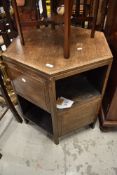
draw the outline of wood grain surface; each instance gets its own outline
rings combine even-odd
[[[21,64],[26,65],[37,70],[38,70],[44,74],[48,75],[52,77],[53,77],[58,74],[62,74],[71,70],[75,71],[76,70],[83,69],[83,71],[86,69],[90,69],[94,67],[99,67],[100,64],[105,64],[108,60],[112,61],[112,55],[105,38],[103,33],[99,32],[96,32],[95,38],[90,38],[90,30],[78,28],[72,28],[71,45],[71,56],[68,60],[64,59],[63,54],[63,29],[57,29],[54,31],[47,28],[45,28],[41,30],[35,30],[27,32],[24,33],[26,44],[25,46],[22,46],[19,37],[15,39],[8,49],[3,55],[4,59],[10,58],[9,59],[9,61],[17,62]],[[49,64],[53,66],[52,68],[46,66],[46,64]],[[78,48],[82,48],[82,50],[78,50]]]

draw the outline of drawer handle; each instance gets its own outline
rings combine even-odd
[[[26,79],[25,78],[21,78],[22,82],[26,83]]]

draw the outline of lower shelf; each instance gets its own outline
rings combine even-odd
[[[56,91],[57,97],[61,97],[62,96],[66,98],[74,101],[74,104],[79,103],[77,104],[84,103],[88,100],[92,100],[90,99],[100,96],[100,93],[94,86],[87,78],[86,76],[82,75],[78,76],[74,76],[59,80],[56,83]]]
[[[48,132],[52,134],[53,132],[52,126],[52,122],[50,114],[44,111],[38,107],[35,106],[33,107],[28,111],[27,112],[25,115],[27,119],[31,121],[32,122],[33,122],[39,126],[44,129]]]
[[[45,130],[51,134],[53,134],[52,119],[50,114],[37,106],[34,104],[30,102],[18,95],[18,99],[23,113],[25,119],[26,119],[32,122]]]

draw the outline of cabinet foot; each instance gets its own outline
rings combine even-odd
[[[29,122],[29,120],[25,119],[24,120],[24,121],[27,125]]]
[[[55,144],[58,145],[59,143],[59,138],[55,138],[55,136],[53,139]]]
[[[96,122],[92,123],[88,126],[90,126],[90,128],[94,129],[95,127],[95,123]]]
[[[100,130],[103,132],[108,132],[112,131],[112,128],[111,128],[104,126],[100,126]]]
[[[3,155],[0,153],[0,159],[1,159]]]

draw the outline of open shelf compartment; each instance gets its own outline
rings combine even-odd
[[[93,70],[87,71],[83,73],[73,76],[72,76],[58,80],[56,82],[56,99],[61,97],[65,97],[66,98],[74,101],[74,106],[77,102],[77,104],[81,104],[85,102],[86,101],[88,101],[97,97],[101,97],[102,92],[103,88],[103,81],[104,81],[107,69],[107,66],[104,66]]]
[[[57,85],[56,87],[57,93],[57,97],[61,97],[61,96],[74,101],[74,106],[76,103],[80,104],[87,100],[91,99],[92,98],[100,96],[100,95],[99,91],[96,90],[88,80],[86,76],[79,75],[81,76],[76,76],[63,79],[58,81],[56,85]]]
[[[34,104],[28,101],[22,97],[18,95],[18,100],[20,104],[22,112],[23,112],[23,115],[25,119],[32,122],[37,125],[51,134],[53,134],[52,119],[50,114],[37,106]]]
[[[75,102],[73,104],[70,108],[64,109],[57,109],[57,112],[59,124],[59,134],[60,136],[85,126],[95,123],[99,110],[101,102],[101,95],[103,87],[104,74],[106,70],[106,67],[101,67],[101,68],[89,71],[73,76],[61,79],[56,81],[56,99],[62,97],[64,97]]]

